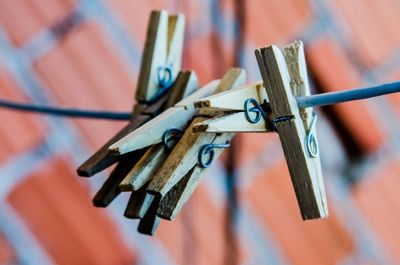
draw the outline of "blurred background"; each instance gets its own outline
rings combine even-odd
[[[85,180],[77,176],[74,169],[123,126],[123,122],[66,119],[0,110],[0,264],[297,264],[336,264],[345,265],[400,264],[400,228],[397,222],[400,218],[400,141],[400,94],[319,109],[319,139],[330,213],[329,219],[302,222],[277,134],[244,134],[236,137],[235,146],[210,168],[198,189],[174,222],[163,221],[153,238],[136,232],[137,222],[122,217],[128,196],[120,196],[106,209],[93,208],[90,199],[108,175],[104,173]],[[184,58],[184,68],[195,70],[202,84],[222,76],[230,66],[240,66],[246,69],[249,82],[261,79],[253,52],[254,48],[271,44],[284,45],[296,39],[304,41],[313,93],[346,89],[393,81],[400,77],[400,2],[395,0],[267,0],[191,0],[149,1],[125,0],[2,0],[0,4],[0,97],[20,102],[92,109],[131,111],[149,15],[152,9],[166,9],[170,12],[183,12],[187,19]]]

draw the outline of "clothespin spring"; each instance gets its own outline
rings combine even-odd
[[[199,152],[198,156],[198,160],[199,164],[202,168],[206,168],[210,166],[214,158],[215,153],[214,150],[216,148],[226,148],[230,147],[230,143],[228,142],[224,144],[206,144],[202,146]],[[205,163],[204,158],[208,153],[209,155],[209,157],[207,161]]]
[[[171,88],[174,82],[173,75],[173,65],[171,64],[167,64],[169,65],[161,66],[159,67],[157,73],[158,84],[160,88],[156,94],[149,100],[140,100],[137,102],[144,104],[149,104],[153,103],[159,99],[165,92]]]
[[[316,113],[314,111],[312,114],[312,120],[310,124],[308,132],[305,141],[306,139],[306,149],[309,156],[315,158],[318,156],[319,152],[319,148],[317,140],[313,132],[316,125],[317,119],[318,117]]]
[[[172,150],[172,149],[168,143],[169,142],[173,140],[179,140],[183,134],[183,130],[182,130],[178,128],[168,128],[163,134],[162,140],[163,140],[164,147],[167,152],[171,152]]]
[[[244,106],[245,116],[247,120],[251,123],[256,123],[260,121],[261,117],[266,121],[268,121],[267,115],[262,107],[257,101],[257,100],[253,98],[249,98],[245,101]],[[251,112],[255,113],[255,116],[253,116],[249,113]],[[250,107],[250,105],[253,105],[253,107]]]
[[[158,69],[157,75],[159,84],[162,90],[165,89],[167,89],[171,87],[173,83],[173,75],[172,64],[169,64],[165,66],[160,66]]]

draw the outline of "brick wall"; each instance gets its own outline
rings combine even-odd
[[[302,264],[400,264],[399,233],[396,219],[400,216],[399,175],[400,142],[396,140],[400,130],[396,122],[400,116],[399,95],[394,95],[319,109],[319,140],[331,215],[328,219],[302,222],[277,134],[245,134],[241,136],[238,169],[239,212],[236,224],[237,244],[231,244],[227,227],[227,200],[222,162],[218,162],[209,170],[200,187],[183,211],[174,222],[162,222],[158,233],[152,238],[136,233],[136,222],[121,217],[128,198],[121,196],[106,209],[93,208],[90,199],[105,178],[105,174],[82,180],[75,175],[75,168],[96,149],[123,126],[123,122],[62,119],[8,111],[0,109],[0,258],[0,264]],[[0,98],[42,104],[121,111],[131,110],[149,11],[164,8],[171,12],[185,12],[187,20],[184,67],[195,70],[201,83],[217,78],[234,62],[234,46],[237,36],[234,0],[209,1],[61,0],[3,0],[0,5]],[[260,79],[253,52],[254,48],[272,43],[283,45],[295,39],[303,39],[314,92],[335,91],[397,80],[399,76],[400,57],[399,0],[342,0],[338,1],[308,0],[247,0],[245,4],[245,43],[240,63],[247,70],[250,81]]]

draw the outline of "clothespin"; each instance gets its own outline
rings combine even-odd
[[[258,82],[244,86],[235,90],[211,96],[195,102],[195,107],[204,112],[214,112],[219,111],[219,115],[211,119],[200,122],[193,126],[193,131],[206,133],[225,132],[267,132],[278,131],[302,216],[304,220],[309,219],[322,218],[328,215],[326,198],[321,169],[318,144],[315,126],[317,118],[316,114],[312,112],[312,107],[322,106],[379,96],[392,93],[399,92],[399,83],[386,84],[374,87],[362,88],[345,91],[325,93],[316,95],[310,95],[304,51],[302,42],[297,41],[284,48],[283,52],[273,45],[255,51],[263,82]]]
[[[196,113],[196,110],[193,103],[200,98],[208,96],[213,93],[217,86],[220,80],[213,80],[202,87],[197,91],[188,97],[182,100],[170,108],[169,108],[135,130],[126,135],[118,141],[109,146],[109,152],[119,156],[162,142],[164,133],[170,128],[174,128],[182,130],[187,127],[187,123],[190,122],[193,117]]]
[[[138,231],[145,234],[154,235],[160,221],[157,215],[160,199],[152,195],[147,193],[147,189],[156,172],[167,157],[168,151],[165,151],[165,147],[173,148],[174,144],[169,142],[169,132],[174,132],[184,130],[195,114],[193,102],[200,98],[211,94],[216,89],[219,82],[218,80],[214,80],[166,110],[119,141],[126,145],[125,139],[132,150],[127,149],[131,152],[123,155],[128,155],[144,148],[151,146],[133,168],[129,172],[125,172],[125,177],[121,182],[120,186],[122,191],[133,191],[124,214],[127,218],[141,219],[138,227]],[[195,86],[197,83],[192,73],[192,75],[181,82],[179,75],[176,81],[177,88],[181,87],[181,91],[185,86]],[[171,98],[179,99],[180,95],[173,96],[173,92]],[[128,152],[126,148],[122,150]],[[173,89],[175,91],[180,89]]]
[[[271,114],[271,120],[279,135],[288,166],[294,188],[302,216],[304,220],[327,217],[328,213],[328,209],[319,156],[317,139],[315,131],[313,127],[316,116],[310,115],[313,109],[307,110],[301,110],[297,104],[295,97],[309,95],[309,90],[307,73],[302,43],[297,42],[285,48],[285,57],[279,49],[275,46],[271,46],[256,50],[256,57],[268,96],[270,100]]]
[[[145,154],[127,175],[120,185],[122,191],[133,191],[124,216],[131,218],[141,218],[137,231],[147,234],[153,234],[158,226],[159,216],[170,220],[174,218],[199,183],[200,176],[213,158],[217,158],[222,151],[221,147],[225,147],[234,134],[210,135],[193,134],[190,124],[194,124],[206,118],[203,117],[194,117],[196,113],[193,102],[201,97],[226,90],[245,83],[244,71],[240,69],[231,69],[221,81],[216,80],[209,83],[199,90],[176,104],[134,131],[109,148],[114,152],[127,153],[152,145]],[[168,133],[172,131],[182,131],[186,128],[181,138],[174,146],[166,141]],[[155,186],[161,187],[163,181],[169,184],[164,187],[161,195],[153,193]],[[173,186],[174,188],[163,200],[163,195],[167,193]],[[205,162],[204,159],[207,154],[211,155]]]
[[[133,109],[131,121],[101,148],[78,168],[78,174],[82,176],[91,176],[113,164],[119,162],[114,170],[93,199],[94,206],[105,207],[120,193],[119,184],[121,181],[143,155],[144,150],[139,150],[125,156],[116,156],[108,150],[111,145],[135,129],[149,120],[160,112],[168,99],[165,91],[171,87],[181,67],[184,27],[184,16],[181,14],[168,16],[167,11],[152,11],[150,18],[142,62],[140,70],[136,96],[137,103]]]
[[[317,139],[314,126],[316,117],[312,113],[312,108],[300,109],[296,102],[296,97],[306,96],[310,94],[303,47],[302,42],[296,42],[284,48],[284,53],[274,46],[256,50],[257,59],[263,79],[264,87],[260,81],[235,90],[203,99],[194,104],[198,109],[219,109],[228,114],[195,124],[194,130],[198,132],[270,132],[276,130],[279,135],[284,152],[303,219],[321,218],[327,216],[328,212],[320,162]]]
[[[145,153],[142,157],[124,178],[120,185],[122,191],[132,191],[127,207],[124,214],[126,218],[140,219],[138,230],[139,232],[152,235],[156,230],[159,223],[158,217],[156,215],[156,211],[158,207],[158,203],[154,200],[154,196],[147,194],[146,190],[149,182],[166,157],[168,152],[163,144],[156,144],[147,149]],[[166,108],[171,106],[181,99],[185,98],[198,88],[197,79],[193,72],[181,72],[176,79],[174,85],[171,89],[171,94],[167,103]]]
[[[199,184],[201,176],[212,160],[218,157],[222,152],[224,148],[229,147],[229,143],[234,134],[229,133],[221,134],[197,134],[192,131],[193,125],[207,118],[201,116],[194,118],[170,154],[155,175],[148,186],[147,192],[155,196],[160,202],[157,212],[159,217],[169,220],[173,220]],[[222,92],[239,86],[245,83],[245,74],[244,70],[237,68],[231,68],[225,75],[219,83],[217,88],[214,93]],[[206,155],[208,155],[207,161],[204,161]]]
[[[198,159],[201,152],[201,148],[205,145],[226,144],[226,137],[219,137],[215,134],[199,134],[193,133],[192,129],[193,125],[206,119],[203,117],[195,117],[171,153],[161,167],[150,183],[147,191],[159,197],[163,197],[175,185],[195,166],[199,163],[203,164],[203,168],[207,164]],[[219,93],[244,84],[245,82],[245,74],[244,70],[237,68],[231,68],[221,80],[214,93]],[[224,138],[224,142],[219,142],[220,138]]]

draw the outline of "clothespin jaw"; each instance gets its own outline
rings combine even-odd
[[[138,82],[136,98],[139,102],[148,102],[153,100],[161,90],[171,85],[181,68],[183,43],[184,39],[184,29],[185,19],[183,14],[173,15],[168,16],[167,11],[152,11],[150,18],[147,35]]]
[[[196,112],[192,102],[198,99],[212,94],[217,87],[220,80],[213,80],[205,85],[197,91],[191,95],[177,103],[173,107],[169,108],[142,126],[131,132],[113,144],[109,146],[109,151],[116,155],[121,155],[155,144],[160,143],[163,139],[163,135],[165,131],[171,128],[183,129],[187,127],[187,123],[192,119]]]
[[[184,38],[184,29],[185,17],[181,14],[168,16],[167,11],[153,11],[151,14],[144,49],[136,93],[136,99],[139,103],[134,106],[132,114],[132,120],[119,132],[78,168],[78,175],[83,176],[91,176],[101,171],[124,158],[115,155],[107,149],[113,144],[149,120],[161,110],[166,101],[169,97],[162,94],[174,81],[181,67],[183,42]]]
[[[197,100],[194,104],[199,113],[217,113],[216,117],[204,121],[199,123],[195,124],[193,128],[194,132],[215,132],[219,133],[226,132],[267,132],[272,131],[271,123],[266,115],[264,119],[260,113],[252,113],[258,110],[251,111],[254,106],[245,102],[249,99],[253,99],[257,104],[265,107],[264,113],[269,106],[269,102],[268,97],[264,88],[262,82],[254,82],[235,89]],[[253,118],[258,115],[258,118],[256,122],[251,122],[251,118]]]
[[[328,213],[325,191],[320,166],[320,161],[316,136],[312,128],[307,128],[310,124],[308,112],[300,110],[297,104],[295,96],[303,94],[309,93],[303,49],[301,42],[296,42],[285,49],[286,58],[280,49],[273,45],[263,48],[257,49],[255,52],[259,67],[270,102],[271,110],[271,119],[279,135],[288,166],[303,220],[327,217]]]

